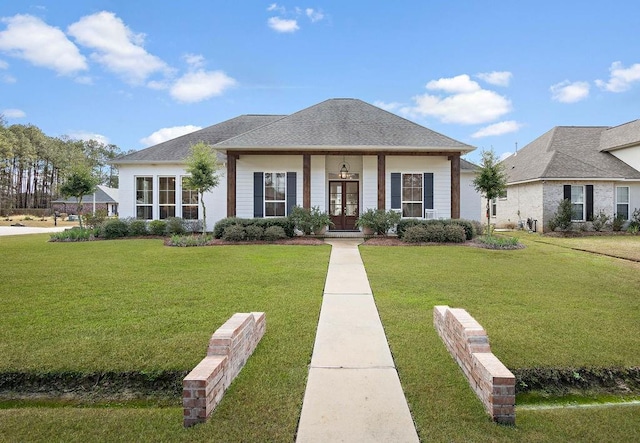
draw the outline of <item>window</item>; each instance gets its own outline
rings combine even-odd
[[[269,217],[286,216],[286,173],[264,173],[264,216]]]
[[[188,185],[188,177],[182,177],[182,219],[197,220],[199,217],[199,196],[197,190],[191,189]]]
[[[153,217],[153,177],[136,177],[136,218],[146,220],[151,220]]]
[[[584,221],[585,219],[584,215],[585,203],[585,197],[584,186],[573,186],[572,184],[571,189],[572,217],[572,221]]]
[[[415,174],[411,173],[406,174],[402,173],[402,217],[424,217],[423,208],[423,174],[419,173]]]
[[[629,186],[621,186],[616,188],[616,215],[620,215],[623,216],[624,220],[629,220]]]
[[[159,177],[159,219],[166,219],[171,217],[175,217],[175,213],[176,181],[175,177]]]
[[[494,197],[491,201],[491,217],[496,217],[497,215],[497,199],[495,198]]]

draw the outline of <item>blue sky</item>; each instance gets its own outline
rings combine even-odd
[[[516,2],[512,1],[307,1],[285,2],[184,0],[177,2],[113,0],[27,0],[0,2],[0,110],[9,124],[35,124],[50,136],[92,137],[119,146],[122,150],[137,149],[243,114],[288,114],[333,97],[359,98],[480,149],[466,157],[476,162],[482,149],[492,148],[501,156],[520,148],[556,125],[618,125],[640,117],[640,52],[638,22],[640,3],[636,0],[609,2],[557,1]]]

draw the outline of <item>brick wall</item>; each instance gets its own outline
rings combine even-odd
[[[504,424],[515,424],[515,376],[500,361],[491,351],[487,334],[483,327],[463,309],[456,309],[445,306],[434,306],[434,325],[448,350],[460,366],[470,385],[494,421]]]
[[[221,400],[224,393],[243,367],[264,334],[266,329],[266,317],[264,313],[236,313],[215,332],[210,339],[206,357],[183,379],[183,392],[184,426],[187,427],[205,421],[210,415]]]

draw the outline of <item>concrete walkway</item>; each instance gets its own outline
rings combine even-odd
[[[29,234],[45,233],[60,232],[70,227],[53,227],[49,228],[31,227],[9,226],[0,226],[0,236],[20,235]]]
[[[316,442],[419,442],[417,434],[388,345],[358,248],[361,239],[333,239],[327,241],[332,247],[319,322],[297,436],[297,443]]]

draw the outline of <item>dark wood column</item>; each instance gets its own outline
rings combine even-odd
[[[377,158],[378,160],[377,176],[378,188],[378,209],[385,210],[386,190],[385,184],[386,166],[386,161],[385,154],[378,154]]]
[[[449,156],[451,164],[451,219],[460,219],[460,154],[459,153]]]
[[[310,154],[303,154],[303,208],[307,209],[311,209],[311,158]]]
[[[236,162],[238,155],[234,153],[228,152],[227,155],[227,169],[226,173],[227,177],[227,217],[236,217]]]

